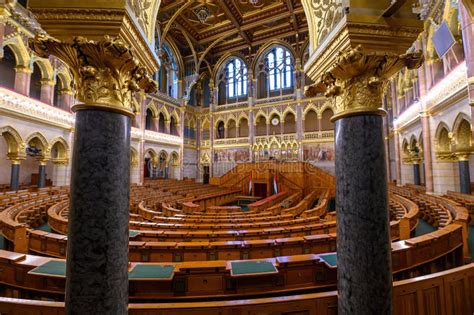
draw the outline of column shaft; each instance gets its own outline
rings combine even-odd
[[[467,194],[471,194],[471,189],[470,185],[471,185],[470,179],[470,175],[469,160],[460,160],[459,163],[459,169],[460,185],[461,193]]]
[[[423,155],[425,169],[424,167],[426,193],[427,192],[433,192],[433,173],[431,145],[431,138],[430,134],[431,134],[430,130],[429,117],[428,115],[422,115],[421,120],[422,120],[423,134],[423,149],[424,157]]]
[[[339,314],[391,314],[392,289],[391,248],[385,157],[382,117],[375,115],[365,115],[342,118],[336,121],[336,174],[337,192],[336,196],[337,214],[338,297],[338,308]]]
[[[415,163],[413,164],[414,180],[414,185],[421,185],[420,169],[420,165],[419,163]]]
[[[401,170],[401,156],[400,152],[401,152],[400,142],[399,133],[397,131],[395,132],[394,133],[395,149],[395,153],[396,173],[396,181],[397,185],[402,185]]]
[[[11,170],[10,191],[15,191],[19,189],[19,182],[20,168],[20,164],[14,163],[12,163]]]
[[[38,182],[37,184],[38,188],[42,188],[46,186],[46,165],[42,164],[40,164],[38,174],[39,174],[38,178]]]
[[[29,94],[30,88],[31,72],[30,70],[22,69],[16,69],[15,82],[14,87],[15,91],[21,94],[28,96]]]
[[[67,258],[66,301],[66,314],[127,314],[128,296],[128,235],[130,148],[130,118],[121,114],[94,109],[79,110],[76,115],[74,149],[72,165]]]

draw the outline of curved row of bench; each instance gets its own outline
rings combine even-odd
[[[395,281],[393,285],[393,315],[422,314],[474,314],[474,263],[464,266],[426,276],[400,281]],[[152,303],[129,303],[129,314],[136,315],[154,314],[159,315],[217,314],[224,315],[247,314],[267,314],[270,306],[274,314],[292,314],[297,311],[301,314],[315,314],[328,315],[337,313],[337,291],[331,291],[320,293],[312,293],[289,296],[262,298],[255,298],[243,300],[192,302]],[[0,297],[0,313],[12,315],[38,314],[47,315],[65,315],[64,302],[54,302]]]

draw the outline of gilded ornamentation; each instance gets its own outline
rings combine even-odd
[[[132,106],[132,92],[137,92],[141,89],[148,93],[157,91],[157,84],[149,76],[145,68],[139,66],[137,59],[133,55],[132,50],[119,39],[106,36],[101,41],[90,41],[83,37],[75,37],[72,42],[60,42],[44,35],[39,35],[29,41],[31,48],[42,57],[53,55],[64,61],[70,68],[74,76],[76,87],[76,98],[85,104],[74,105],[73,109],[77,110],[84,108],[97,107],[123,113],[129,115],[133,115]]]
[[[328,36],[331,31],[342,18],[343,16],[343,8],[341,0],[326,0],[324,1],[316,0],[302,2],[306,12],[311,13],[306,15],[309,16],[308,26],[312,25],[312,29],[309,30],[312,41],[311,47],[314,49]]]
[[[414,69],[420,67],[423,61],[423,56],[421,52],[411,53],[399,56],[395,54],[387,53],[383,55],[374,53],[364,53],[360,45],[355,48],[343,53],[339,55],[334,66],[327,72],[323,76],[320,82],[306,90],[306,96],[314,96],[315,93],[325,92],[326,97],[333,98],[334,115],[332,120],[336,120],[343,117],[360,113],[376,113],[381,114],[386,113],[382,107],[382,96],[390,78],[403,68]]]
[[[152,1],[148,0],[133,0],[129,1],[131,7],[137,19],[139,24],[143,29],[143,30],[147,30],[147,27],[149,23],[149,19],[148,10],[150,9],[152,5]]]

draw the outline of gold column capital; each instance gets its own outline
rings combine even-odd
[[[76,89],[76,97],[81,103],[72,107],[73,111],[92,108],[97,108],[121,113],[133,117],[132,102],[132,92],[138,92],[141,88],[146,92],[155,92],[157,88],[156,82],[152,80],[144,67],[139,66],[138,60],[134,57],[132,49],[120,39],[107,36],[98,41],[92,41],[82,37],[74,37],[72,42],[61,42],[45,35],[37,35],[34,39],[30,39],[29,45],[40,57],[56,56],[67,64],[73,73]]]
[[[307,97],[313,97],[319,93],[324,93],[326,97],[332,98],[333,103],[334,115],[331,120],[334,121],[343,117],[359,114],[373,114],[384,115],[385,111],[382,107],[382,97],[391,77],[404,68],[413,69],[420,67],[424,59],[422,53],[418,52],[401,55],[390,53],[381,54],[377,53],[368,53],[364,52],[362,46],[358,45],[357,47],[345,52],[339,54],[334,65],[321,78],[320,82],[308,88],[305,92]]]
[[[20,73],[24,73],[31,74],[33,71],[31,67],[23,65],[19,65],[15,67],[15,72]]]
[[[458,161],[469,161],[469,157],[471,154],[471,152],[469,152],[465,151],[467,152],[462,151],[464,152],[459,151],[461,152],[456,152],[455,155]]]

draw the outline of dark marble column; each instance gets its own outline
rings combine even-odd
[[[471,194],[471,189],[470,184],[471,186],[470,175],[469,160],[459,160],[459,169],[460,183],[460,187],[461,193],[467,194]]]
[[[11,172],[10,189],[11,191],[15,191],[19,189],[19,183],[20,167],[20,163],[17,161],[12,161]]]
[[[38,185],[37,183],[38,188],[42,188],[45,187],[46,183],[46,166],[44,163],[40,162],[39,168]]]
[[[67,257],[66,306],[67,314],[127,314],[128,298],[128,236],[130,149],[130,118],[122,114],[95,109],[84,109],[77,112],[76,117],[73,159],[72,164]]]
[[[413,164],[414,180],[414,185],[421,185],[420,168],[420,164],[416,162]]]
[[[338,314],[391,314],[392,290],[392,284],[390,235],[386,167],[383,132],[383,118],[378,115],[362,115],[345,117],[336,121],[336,194],[337,216],[338,299]]]

